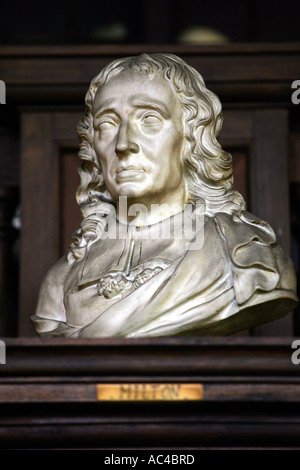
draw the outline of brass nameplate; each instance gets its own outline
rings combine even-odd
[[[97,384],[97,397],[98,401],[173,401],[196,400],[202,400],[203,396],[203,385],[192,383],[188,384],[168,383],[121,383],[116,384]]]

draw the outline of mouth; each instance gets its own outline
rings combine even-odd
[[[117,168],[115,174],[115,179],[117,183],[119,183],[139,181],[143,179],[145,172],[144,168],[140,168],[132,166],[128,166],[128,167]]]
[[[132,172],[139,172],[143,173],[146,171],[142,168],[140,168],[132,166],[127,166],[129,167],[123,167],[116,170],[116,174]]]

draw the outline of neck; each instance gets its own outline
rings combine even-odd
[[[120,197],[117,203],[117,215],[119,220],[124,223],[130,223],[134,222],[135,226],[151,225],[170,217],[184,210],[184,207],[188,199],[186,194],[185,187],[181,187],[179,192],[177,189],[176,193],[162,195],[152,195],[148,198],[132,198]]]

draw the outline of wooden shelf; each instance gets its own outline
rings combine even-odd
[[[294,365],[291,360],[293,338],[279,338],[269,339],[232,337],[228,338],[188,338],[69,340],[65,339],[7,339],[7,364],[0,367],[0,448],[87,448],[91,449],[164,448],[170,446],[174,449],[191,448],[300,448],[300,365]],[[203,399],[198,401],[102,402],[97,401],[97,384],[103,383],[201,383],[203,387]]]

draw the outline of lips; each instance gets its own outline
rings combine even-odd
[[[118,174],[124,172],[128,172],[132,171],[137,172],[144,172],[144,169],[133,166],[130,166],[126,167],[122,167],[117,169],[116,172]]]
[[[146,171],[142,168],[133,166],[128,166],[126,167],[117,168],[116,170],[115,179],[117,183],[131,182],[135,181],[139,181],[143,179],[145,172]]]

